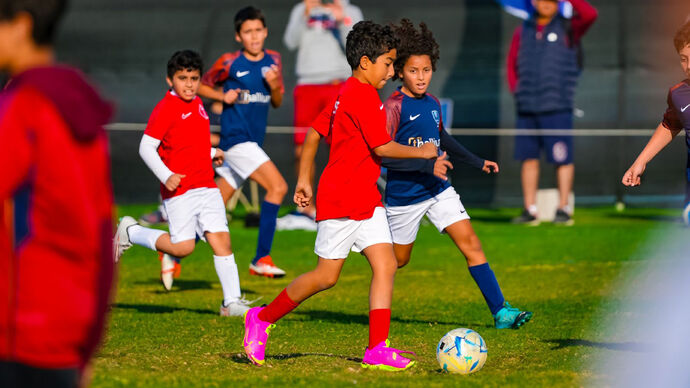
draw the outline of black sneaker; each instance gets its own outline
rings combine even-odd
[[[539,225],[540,221],[526,209],[524,209],[521,215],[512,219],[512,223],[517,224],[523,224],[533,226]]]
[[[574,224],[574,220],[572,218],[568,213],[561,209],[558,209],[556,212],[555,217],[553,221],[554,224],[570,226]]]

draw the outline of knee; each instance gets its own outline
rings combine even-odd
[[[176,244],[173,248],[170,253],[174,256],[180,258],[182,258],[190,255],[193,251],[195,246],[194,241],[189,241],[191,242],[186,242],[178,244]]]
[[[471,234],[471,235],[463,237],[460,243],[461,247],[463,251],[477,252],[481,252],[482,250],[481,242],[475,233]]]
[[[339,276],[340,275],[336,273],[334,274],[324,274],[320,276],[319,277],[320,281],[319,282],[319,287],[321,291],[331,288],[337,283]]]
[[[400,257],[396,257],[397,263],[397,268],[401,268],[405,266],[409,263],[410,259],[410,256],[402,256]]]
[[[274,195],[278,196],[283,197],[287,194],[288,188],[288,186],[285,180],[281,177],[281,179],[273,184],[272,186],[271,184],[270,190]]]

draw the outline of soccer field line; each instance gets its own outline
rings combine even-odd
[[[566,135],[588,137],[649,137],[654,133],[654,129],[521,129],[499,128],[452,128],[449,133],[456,136],[491,136],[495,137],[500,136],[532,136],[536,135],[559,136]],[[142,131],[146,128],[146,123],[115,123],[105,126],[109,131]],[[291,126],[267,126],[267,134],[294,134],[294,127]],[[219,132],[221,127],[217,125],[211,125],[212,132]]]

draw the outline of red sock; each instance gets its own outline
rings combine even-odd
[[[389,309],[376,309],[370,311],[369,320],[369,344],[368,348],[372,349],[381,342],[386,340],[388,337],[390,324],[391,310]]]
[[[286,291],[285,288],[271,303],[259,312],[258,317],[261,320],[267,322],[274,323],[296,308],[299,304],[291,300]]]

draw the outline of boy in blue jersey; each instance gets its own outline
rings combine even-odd
[[[622,183],[627,186],[639,186],[641,182],[641,177],[645,170],[647,165],[681,130],[685,129],[688,154],[688,160],[686,166],[686,190],[685,207],[683,215],[685,223],[689,223],[688,216],[690,212],[690,22],[687,22],[679,29],[674,38],[674,45],[679,55],[681,67],[686,79],[672,87],[669,91],[667,99],[668,106],[666,110],[662,121],[645,147],[632,165],[623,176]]]
[[[250,265],[250,274],[275,278],[284,276],[286,272],[274,265],[270,253],[276,226],[276,220],[279,208],[287,191],[287,184],[275,165],[261,148],[265,135],[269,104],[275,107],[281,106],[284,90],[281,59],[279,52],[263,49],[268,32],[262,12],[254,7],[247,7],[239,10],[235,17],[236,41],[242,45],[242,50],[222,55],[202,78],[202,85],[199,89],[199,95],[222,102],[220,149],[225,152],[225,164],[215,169],[220,178],[216,181],[225,203],[247,178],[254,180],[267,191],[261,209],[258,240],[256,254]]]
[[[495,276],[490,268],[479,241],[471,225],[466,211],[453,187],[447,182],[446,171],[453,166],[447,159],[447,153],[461,161],[489,173],[499,171],[498,165],[494,162],[481,159],[467,150],[445,131],[440,114],[440,104],[437,98],[427,92],[439,55],[439,47],[427,26],[421,22],[418,31],[408,19],[403,19],[395,31],[401,42],[395,64],[395,78],[402,79],[402,86],[387,99],[385,105],[389,133],[395,141],[402,144],[420,147],[430,141],[445,151],[435,160],[410,159],[384,160],[382,164],[389,168],[385,196],[386,210],[391,230],[398,267],[408,264],[421,219],[426,215],[439,231],[447,233],[466,258],[470,272],[481,291],[494,318],[496,328],[518,328],[531,319],[533,313],[513,308],[505,301]]]

